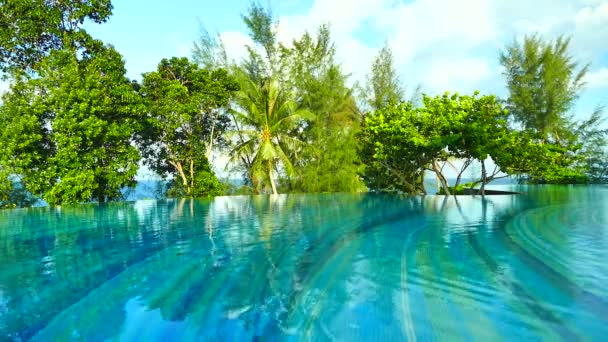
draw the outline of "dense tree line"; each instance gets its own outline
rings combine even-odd
[[[1,99],[0,114],[0,207],[28,206],[40,198],[51,204],[112,201],[123,199],[123,188],[134,187],[136,171],[143,164],[169,182],[165,195],[179,197],[209,197],[227,193],[251,193],[393,191],[426,195],[425,177],[435,177],[443,194],[461,193],[463,174],[477,164],[481,170],[470,186],[480,185],[481,191],[494,179],[512,176],[532,183],[583,183],[607,181],[607,131],[602,129],[602,113],[600,108],[584,120],[575,120],[570,113],[583,86],[588,65],[581,66],[569,55],[569,39],[561,37],[548,42],[534,35],[512,43],[500,55],[509,96],[505,100],[489,94],[460,95],[451,91],[439,96],[421,95],[418,88],[408,98],[388,43],[381,49],[372,64],[365,85],[352,85],[338,61],[330,29],[326,24],[288,43],[278,42],[276,22],[268,10],[254,2],[243,17],[254,45],[247,47],[247,56],[241,61],[231,60],[220,39],[203,29],[193,47],[191,59],[174,57],[161,60],[156,70],[143,74],[142,83],[127,78],[123,58],[112,46],[92,38],[82,27],[85,20],[102,24],[112,15],[111,1],[73,1],[38,2],[13,0],[1,2],[0,16],[0,68],[12,87]],[[241,174],[245,181],[241,189],[219,181],[209,160],[216,154],[229,155],[228,172]],[[455,183],[448,180],[448,169],[457,175]]]

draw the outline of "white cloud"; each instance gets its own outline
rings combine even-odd
[[[232,31],[234,32],[224,32],[220,33],[220,38],[226,50],[229,55],[228,57],[238,62],[247,56],[247,51],[246,46],[253,46],[253,42],[250,37],[240,32]]]
[[[598,4],[597,6],[589,6],[585,7],[578,12],[575,17],[574,20],[577,26],[588,27],[600,28],[604,28],[608,22],[608,2]]]
[[[606,43],[608,40],[608,1],[604,1],[603,3],[587,6],[579,10],[573,18],[574,29],[573,40],[573,48],[580,52],[580,56],[586,60],[594,60],[599,54],[608,52]]]
[[[176,46],[175,51],[175,56],[178,57],[190,57],[192,53],[191,51],[192,49],[192,43],[188,42],[190,43],[183,43],[179,45]]]
[[[438,0],[419,0],[406,4],[400,4],[392,8],[386,8],[382,17],[375,18],[377,23],[386,27],[392,34],[391,42],[395,49],[396,55],[402,58],[403,63],[409,61],[418,54],[439,49],[444,52],[468,49],[488,41],[496,36],[496,29],[492,20],[490,3],[483,0],[444,1]]]
[[[291,27],[296,33],[306,30],[313,30],[322,23],[330,23],[334,34],[338,36],[350,35],[360,26],[362,22],[369,18],[374,18],[382,15],[384,11],[391,2],[390,0],[378,0],[374,1],[364,0],[315,0],[310,10],[304,15],[288,17],[281,17],[280,21],[286,21],[287,26]]]
[[[457,59],[440,58],[431,61],[430,70],[428,70],[428,85],[436,92],[440,92],[450,90],[455,91],[457,90],[463,92],[465,91],[470,92],[474,91],[474,85],[485,80],[491,76],[491,68],[489,62],[482,58],[467,58]]]
[[[337,47],[337,57],[343,64],[345,71],[352,74],[352,80],[362,81],[368,72],[372,59],[380,46],[369,46],[370,42],[356,39],[357,30],[371,30],[383,36],[375,40],[382,42],[387,39],[393,49],[398,71],[403,75],[402,79],[411,86],[421,83],[429,90],[442,92],[444,87],[477,88],[476,83],[485,81],[493,68],[488,61],[483,58],[466,55],[468,51],[493,40],[498,34],[498,29],[493,21],[492,8],[491,4],[483,0],[466,0],[458,2],[437,0],[419,0],[405,4],[389,0],[372,1],[362,0],[347,1],[343,0],[316,0],[306,14],[279,17],[279,39],[283,42],[289,42],[302,34],[305,30],[314,31],[319,24],[326,23],[331,25],[332,35]]]
[[[370,1],[366,0],[316,0],[309,11],[302,15],[279,17],[278,38],[283,44],[289,44],[295,39],[299,37],[306,31],[314,33],[321,24],[329,24],[331,28],[332,38],[336,43],[337,49],[336,53],[338,61],[342,64],[346,72],[352,74],[351,81],[364,79],[366,71],[377,49],[369,46],[354,37],[354,33],[364,22],[383,15],[386,7],[390,2],[389,0]]]
[[[608,87],[608,67],[604,67],[602,68],[588,73],[585,79],[588,88],[592,89],[593,88],[599,88]]]
[[[327,23],[331,25],[333,39],[337,47],[337,55],[347,73],[351,73],[354,80],[363,80],[369,69],[372,59],[386,39],[393,49],[397,67],[402,79],[410,89],[419,84],[423,84],[423,91],[434,93],[449,91],[469,92],[477,88],[483,92],[504,95],[505,89],[498,59],[499,51],[515,39],[527,34],[539,33],[544,38],[553,39],[562,33],[572,37],[571,52],[576,60],[582,63],[593,62],[594,69],[608,67],[601,59],[601,55],[608,55],[608,47],[604,44],[608,39],[608,0],[511,0],[419,0],[404,2],[400,0],[315,0],[309,10],[301,14],[279,17],[279,40],[286,43],[299,36],[306,30],[315,31],[320,24]],[[224,32],[231,35],[232,46],[225,46],[233,54],[244,56],[242,46],[247,37],[237,32]],[[589,76],[589,86],[606,88],[604,68]],[[359,39],[361,31],[367,33],[366,40]],[[375,39],[368,39],[372,32],[376,35]]]

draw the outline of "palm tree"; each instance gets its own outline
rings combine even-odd
[[[231,163],[239,160],[246,161],[249,176],[253,184],[254,191],[258,192],[260,188],[270,185],[273,194],[277,194],[273,173],[282,169],[290,178],[294,173],[292,160],[287,156],[297,157],[299,151],[307,146],[304,142],[289,134],[295,132],[305,118],[310,116],[307,110],[299,108],[292,95],[281,87],[279,81],[271,77],[257,83],[242,73],[240,77],[241,90],[235,98],[235,103],[238,110],[232,110],[237,126],[237,133],[240,141],[235,148],[231,151],[230,158]]]

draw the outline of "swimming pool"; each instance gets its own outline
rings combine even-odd
[[[0,211],[0,335],[9,340],[95,340],[116,339],[130,341],[159,340],[244,340],[257,338],[291,340],[457,340],[534,339],[600,340],[608,335],[608,186],[533,186],[517,188],[526,194],[502,196],[413,197],[373,194],[339,194],[221,197],[211,200],[142,201],[110,204]]]

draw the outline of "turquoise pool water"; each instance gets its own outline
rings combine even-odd
[[[555,340],[604,340],[608,334],[608,187],[538,187],[521,188],[525,195],[473,197],[406,197],[366,194],[297,195],[219,198],[212,200],[141,201],[106,205],[0,211],[0,340],[120,340],[131,341],[284,339],[289,340],[493,340],[510,339]]]

